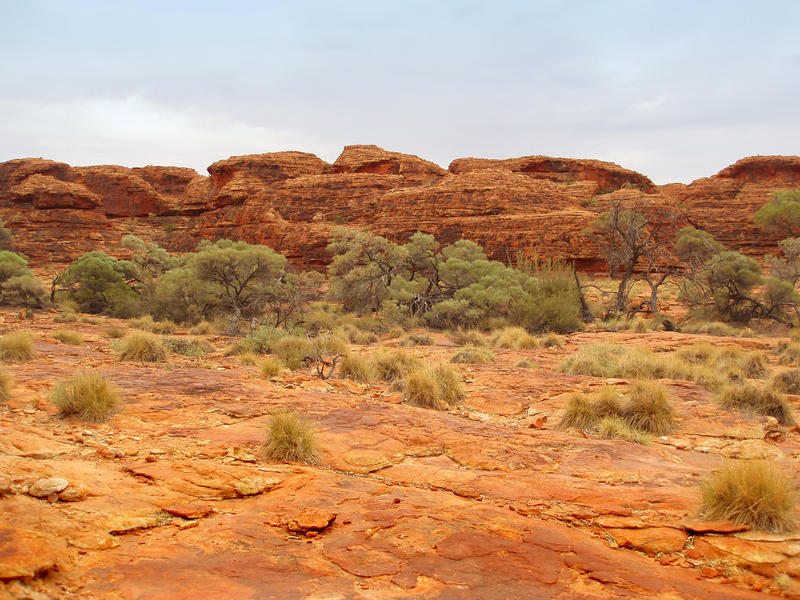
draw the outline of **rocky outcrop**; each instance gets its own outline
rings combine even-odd
[[[296,263],[319,268],[330,259],[325,250],[332,227],[343,225],[366,228],[400,242],[418,230],[434,234],[445,244],[466,237],[482,244],[493,258],[504,260],[519,252],[568,258],[587,270],[603,269],[603,258],[585,235],[586,228],[612,200],[641,198],[681,210],[689,223],[707,230],[728,246],[758,256],[775,252],[776,237],[762,233],[752,222],[752,215],[776,189],[800,187],[800,157],[765,156],[745,158],[710,177],[687,184],[654,185],[647,176],[604,161],[533,156],[501,160],[466,158],[453,160],[448,171],[417,156],[388,151],[376,146],[346,146],[333,165],[305,152],[280,152],[232,157],[212,164],[207,177],[185,168],[152,166],[133,168],[110,166],[77,167],[42,159],[21,159],[0,163],[0,213],[17,236],[17,246],[36,263],[70,261],[88,248],[114,250],[119,240],[130,232],[155,241],[174,251],[192,250],[200,239],[229,238],[270,245]],[[54,238],[65,253],[52,254]]]

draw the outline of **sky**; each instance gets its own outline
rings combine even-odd
[[[310,151],[331,163],[348,144],[376,144],[390,150],[415,154],[444,166],[459,157],[504,158],[536,154],[607,160],[648,175],[655,183],[686,182],[713,174],[742,157],[760,154],[800,154],[800,1],[722,1],[603,1],[297,0],[250,2],[78,1],[0,0],[0,161],[29,156],[49,158],[77,165],[100,164],[189,166],[203,173],[210,163],[234,155],[290,150]]]

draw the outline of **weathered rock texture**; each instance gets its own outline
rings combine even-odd
[[[328,262],[326,247],[332,226],[343,225],[365,228],[402,242],[417,230],[432,233],[445,244],[464,237],[482,244],[493,258],[505,259],[519,251],[574,259],[582,269],[601,269],[604,263],[595,245],[586,239],[585,228],[613,199],[642,197],[683,210],[689,222],[712,233],[727,245],[757,256],[772,252],[777,239],[759,231],[751,217],[776,189],[800,187],[800,157],[772,156],[744,158],[716,175],[687,184],[654,185],[646,176],[608,162],[533,156],[502,160],[466,158],[454,160],[447,170],[416,156],[387,151],[376,146],[347,146],[333,165],[304,152],[283,152],[233,157],[210,165],[208,178],[186,168],[150,166],[136,169],[113,166],[75,167],[44,159],[21,159],[0,163],[0,213],[16,235],[18,248],[39,265],[70,260],[91,249],[115,250],[118,241],[129,232],[157,242],[174,251],[192,250],[201,238],[229,238],[270,245],[297,263],[318,267]]]

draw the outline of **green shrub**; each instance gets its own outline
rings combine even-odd
[[[436,410],[442,410],[462,399],[464,395],[463,386],[458,376],[452,368],[445,364],[441,364],[435,367],[426,366],[417,368],[409,371],[404,380],[404,399],[408,404]]]
[[[162,339],[163,345],[169,350],[174,353],[185,356],[201,358],[210,353],[213,353],[215,349],[210,343],[200,338],[178,337],[166,337]]]
[[[289,368],[294,370],[302,366],[304,362],[310,360],[314,353],[314,347],[307,338],[298,336],[286,336],[281,338],[272,344],[272,352],[282,359]]]
[[[32,337],[30,333],[26,331],[19,331],[6,334],[0,337],[0,360],[4,362],[21,362],[33,359],[34,355]]]
[[[789,369],[776,372],[771,378],[769,386],[778,392],[793,394],[800,394],[800,369]]]
[[[162,362],[166,360],[167,356],[167,352],[159,337],[151,333],[143,332],[135,332],[122,340],[122,344],[119,356],[119,361],[156,362]]]
[[[121,409],[121,398],[119,392],[112,384],[108,378],[94,371],[85,371],[77,373],[65,382],[60,382],[54,386],[51,396],[54,404],[62,416],[75,415],[83,421],[94,422],[101,422],[109,419]]]
[[[273,414],[269,421],[266,440],[264,444],[264,452],[267,457],[274,460],[300,462],[312,464],[317,462],[317,445],[315,432],[310,423],[303,418],[292,412]]]
[[[281,373],[285,367],[284,363],[279,358],[273,357],[265,357],[259,364],[259,372],[263,378],[271,378]]]
[[[402,379],[410,370],[415,369],[420,365],[419,359],[415,356],[404,351],[397,349],[378,348],[370,357],[370,363],[377,379],[388,382],[393,382]]]
[[[82,336],[79,332],[68,330],[58,330],[53,333],[53,338],[63,343],[71,345],[81,345],[84,341]]]
[[[745,410],[759,414],[773,417],[783,424],[791,426],[795,423],[793,413],[784,396],[777,391],[765,386],[759,386],[746,383],[730,385],[722,389],[718,395],[717,400],[723,408]]]
[[[11,392],[13,381],[11,377],[6,370],[0,368],[0,402],[3,402],[11,398]]]
[[[631,387],[630,400],[625,412],[627,422],[636,429],[657,435],[663,435],[671,433],[675,429],[674,411],[669,400],[666,388],[661,384],[654,382],[637,382]]]
[[[466,346],[456,351],[450,359],[450,362],[462,364],[487,364],[495,362],[495,356],[493,352],[485,348],[482,348]]]
[[[249,333],[241,343],[237,345],[236,350],[239,352],[245,352],[249,351],[259,354],[267,354],[271,352],[274,344],[280,339],[289,335],[287,331],[283,329],[269,326],[262,326]]]
[[[0,300],[4,303],[13,306],[18,306],[30,308],[41,308],[45,306],[47,302],[47,295],[39,280],[29,275],[12,277],[0,284]]]
[[[791,531],[795,526],[794,506],[796,497],[792,481],[781,474],[775,466],[763,460],[747,460],[729,463],[701,485],[702,509],[705,518],[712,520],[729,520],[747,525],[754,529],[779,533]]]
[[[339,372],[340,376],[354,381],[367,382],[372,381],[375,377],[374,368],[372,362],[363,356],[353,353],[349,353],[344,356],[339,364]]]
[[[493,333],[490,341],[491,345],[498,348],[513,349],[529,349],[538,348],[539,344],[536,338],[521,327],[507,327]]]

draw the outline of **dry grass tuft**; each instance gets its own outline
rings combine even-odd
[[[775,466],[763,460],[748,460],[728,463],[701,486],[703,515],[709,519],[729,520],[748,525],[757,530],[780,533],[791,531],[795,526],[794,507],[796,496],[790,479],[786,478]]]
[[[262,377],[267,378],[271,378],[276,376],[279,374],[286,368],[284,363],[280,358],[267,356],[259,364],[259,372]]]
[[[459,376],[449,365],[443,363],[433,367],[420,367],[408,372],[404,382],[404,399],[408,404],[436,410],[443,410],[463,399],[464,395],[463,385]]]
[[[490,341],[491,345],[498,348],[511,349],[531,349],[538,348],[539,344],[537,338],[521,327],[506,327],[493,333]]]
[[[0,402],[3,402],[11,398],[11,390],[13,385],[13,381],[11,377],[5,369],[0,369]]]
[[[70,330],[65,330],[61,329],[63,330],[58,330],[53,333],[53,338],[63,343],[71,345],[82,345],[84,341],[82,335],[78,332]]]
[[[455,344],[461,346],[477,346],[475,347],[485,346],[487,343],[486,339],[480,331],[473,329],[459,329],[448,332],[447,337]]]
[[[378,348],[370,357],[370,361],[376,378],[382,381],[391,382],[397,381],[401,379],[410,371],[420,366],[422,362],[414,355],[399,349],[394,349]]]
[[[771,379],[769,385],[771,388],[779,392],[791,394],[800,394],[800,369],[786,369],[788,370],[779,371],[774,374]]]
[[[540,345],[545,348],[563,348],[565,344],[565,341],[563,336],[551,332],[546,335],[539,340]]]
[[[487,364],[495,362],[495,356],[493,352],[488,349],[470,346],[466,346],[456,351],[451,358],[450,361],[454,363],[467,364]]]
[[[151,333],[143,332],[135,332],[123,339],[119,356],[119,361],[154,362],[162,362],[166,360],[167,356],[167,351],[159,337]]]
[[[280,338],[272,344],[272,352],[282,359],[289,368],[293,370],[299,368],[306,362],[310,361],[310,357],[314,354],[314,348],[311,342],[307,338],[303,337],[290,335]]]
[[[630,399],[625,411],[626,421],[635,429],[657,435],[663,435],[671,433],[675,428],[674,411],[670,402],[666,388],[661,384],[654,382],[636,382],[631,388]]]
[[[267,457],[274,460],[300,462],[312,464],[317,462],[317,445],[315,431],[311,424],[303,418],[292,412],[273,414],[268,425],[267,438],[264,444],[264,452]]]
[[[718,401],[723,408],[745,410],[759,414],[774,417],[781,423],[788,426],[794,425],[795,421],[792,411],[784,396],[776,390],[766,386],[758,386],[748,383],[736,384],[727,386],[721,390],[717,397]]]
[[[340,376],[351,380],[363,382],[370,382],[376,378],[374,366],[371,361],[367,358],[358,354],[348,353],[343,358],[339,364],[339,372]]]
[[[118,391],[108,378],[94,371],[77,372],[69,380],[56,384],[51,393],[52,401],[62,416],[75,415],[81,420],[89,422],[101,422],[109,419],[120,410],[122,402]]]
[[[7,362],[21,362],[33,359],[34,355],[32,337],[29,331],[19,331],[6,334],[0,337],[0,360]]]

